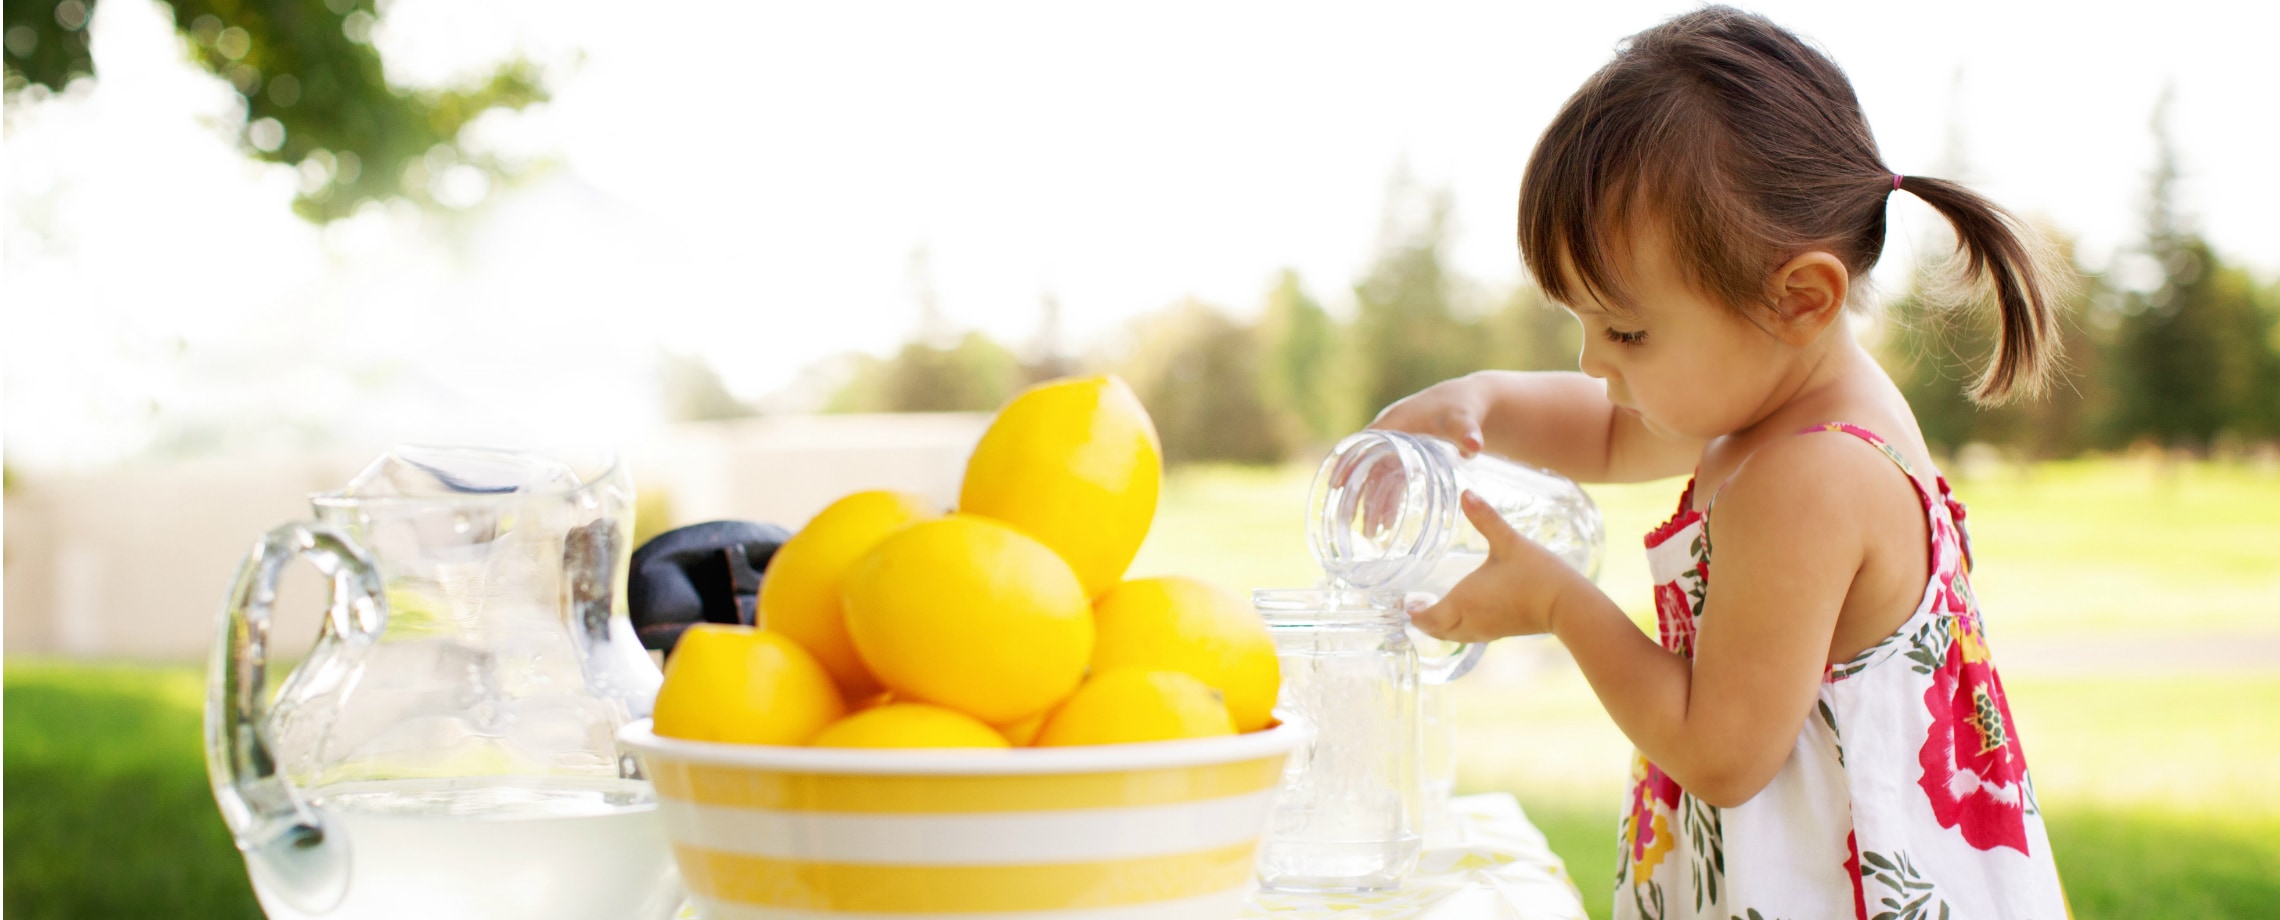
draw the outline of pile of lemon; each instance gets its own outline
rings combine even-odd
[[[1224,589],[1186,576],[1123,579],[1153,520],[1161,479],[1161,450],[1153,425],[1131,388],[1113,375],[1047,381],[1019,394],[995,416],[967,464],[957,510],[942,515],[917,496],[891,491],[856,492],[830,504],[776,552],[765,570],[758,602],[759,628],[699,624],[682,635],[666,668],[653,717],[659,735],[736,743],[883,748],[990,748],[1121,743],[1228,735],[1267,727],[1280,681],[1274,646],[1262,622],[1241,598]]]

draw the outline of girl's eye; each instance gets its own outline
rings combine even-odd
[[[1637,345],[1642,343],[1646,336],[1646,330],[1630,331],[1622,331],[1610,327],[1605,329],[1604,334],[1606,339],[1617,344],[1626,345]]]

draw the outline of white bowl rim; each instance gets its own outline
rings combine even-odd
[[[618,743],[638,753],[670,761],[806,774],[941,776],[991,776],[1112,773],[1234,763],[1284,754],[1295,748],[1312,732],[1301,723],[1285,723],[1255,732],[1214,738],[1052,748],[976,749],[893,749],[820,748],[726,743],[660,737],[654,733],[651,719],[645,718],[627,724],[617,732]]]

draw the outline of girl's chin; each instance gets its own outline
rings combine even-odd
[[[1641,426],[1649,432],[1662,438],[1675,439],[1684,439],[1690,437],[1663,424],[1655,417],[1647,415],[1635,409],[1627,409],[1623,410],[1638,420]]]

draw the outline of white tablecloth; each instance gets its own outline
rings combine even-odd
[[[1428,838],[1418,869],[1397,891],[1368,894],[1316,895],[1253,891],[1242,918],[1370,920],[1587,920],[1580,893],[1540,832],[1530,823],[1516,799],[1505,792],[1458,797],[1451,804],[1450,830],[1439,839]]]

